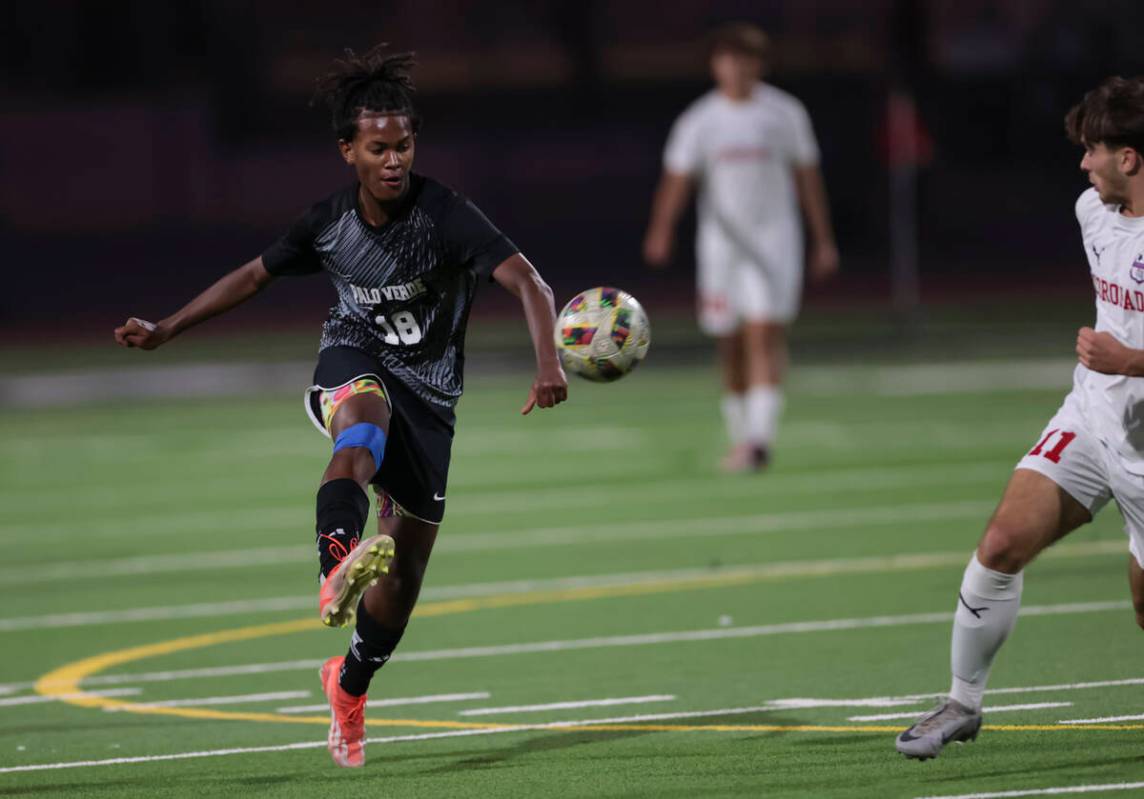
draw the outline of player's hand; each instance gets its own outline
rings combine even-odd
[[[646,262],[650,267],[657,269],[666,267],[670,261],[673,249],[673,237],[670,230],[666,231],[653,228],[648,231],[643,243],[643,255]]]
[[[1082,327],[1078,332],[1076,351],[1080,362],[1091,370],[1107,374],[1130,375],[1134,372],[1131,368],[1133,351],[1124,345],[1108,332],[1098,332],[1089,327]]]
[[[155,324],[139,318],[132,317],[123,325],[114,329],[115,341],[123,347],[151,350],[158,347],[170,338],[170,333],[160,324]]]
[[[548,408],[567,400],[567,381],[562,367],[557,363],[540,371],[537,376],[530,390],[528,398],[521,410],[522,414],[527,415],[535,407]]]
[[[821,282],[835,275],[839,270],[840,257],[836,246],[830,242],[816,243],[812,248],[810,259],[810,275],[813,282]]]

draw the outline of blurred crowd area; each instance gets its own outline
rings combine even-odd
[[[703,36],[721,21],[745,20],[760,24],[775,40],[770,80],[803,99],[815,123],[846,275],[827,293],[838,299],[876,303],[889,292],[889,165],[897,159],[887,135],[887,98],[894,91],[914,96],[920,261],[923,291],[1085,288],[1072,205],[1086,183],[1077,168],[1080,152],[1065,140],[1061,120],[1069,105],[1107,75],[1144,73],[1144,3],[1134,0],[759,0],[650,1],[548,0],[297,3],[217,0],[42,0],[7,4],[0,32],[0,171],[0,223],[9,289],[0,300],[0,326],[51,311],[80,321],[122,311],[127,296],[134,312],[163,314],[222,271],[256,255],[304,209],[350,179],[336,152],[325,109],[309,107],[315,80],[347,46],[361,51],[383,40],[418,53],[419,106],[426,121],[418,145],[418,169],[471,195],[560,289],[614,282],[688,305],[691,299],[691,239],[682,230],[676,270],[652,275],[640,263],[640,245],[669,125],[687,103],[709,88]],[[282,293],[281,313],[306,300],[312,286]]]

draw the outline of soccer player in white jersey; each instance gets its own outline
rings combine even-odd
[[[799,210],[800,205],[810,228],[812,278],[825,278],[838,270],[838,259],[819,162],[819,151],[808,114],[799,99],[761,80],[768,48],[767,35],[751,24],[733,23],[717,30],[711,38],[710,68],[717,87],[693,102],[673,125],[665,151],[663,176],[656,191],[643,256],[652,267],[665,267],[672,254],[675,228],[694,188],[698,187],[697,275],[700,325],[704,332],[718,338],[724,379],[723,413],[732,447],[723,464],[729,472],[765,468],[783,404],[781,388],[787,364],[786,328],[797,315],[802,287],[804,246]]]
[[[954,620],[951,647],[952,686],[949,697],[899,736],[896,748],[908,757],[923,759],[937,756],[946,743],[975,739],[982,722],[982,700],[993,659],[1016,622],[1022,586],[1022,570],[1042,550],[1091,519],[1113,497],[1120,509],[1129,541],[1129,582],[1138,625],[1144,628],[1144,77],[1131,79],[1109,78],[1067,113],[1068,137],[1085,148],[1080,165],[1092,185],[1076,202],[1076,212],[1095,292],[1096,323],[1079,329],[1073,388],[1031,449],[1019,463],[963,577]]]

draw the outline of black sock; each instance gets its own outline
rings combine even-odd
[[[339,478],[323,484],[317,492],[316,524],[317,542],[321,575],[326,576],[358,544],[369,513],[370,502],[368,497],[355,480],[347,478]]]
[[[366,693],[373,675],[388,661],[403,635],[404,627],[398,630],[392,630],[383,626],[367,612],[363,602],[359,603],[355,628],[339,677],[339,683],[343,690],[354,696],[360,696]]]

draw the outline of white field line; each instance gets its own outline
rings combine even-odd
[[[611,698],[592,700],[569,701],[541,704],[478,708],[460,711],[459,716],[477,716],[516,713],[539,712],[553,710],[573,709],[591,707],[600,707],[630,704],[648,704],[658,702],[673,701],[677,698],[673,695],[648,695],[633,697]]]
[[[442,538],[443,551],[454,552],[491,551],[537,547],[576,545],[598,542],[609,543],[686,538],[690,539],[742,535],[755,535],[830,529],[835,530],[909,522],[915,523],[981,518],[993,510],[994,501],[971,501],[786,512],[782,513],[678,519],[618,521],[608,524],[545,528],[514,532],[478,533]]]
[[[679,500],[700,489],[705,499],[783,497],[805,494],[817,495],[828,484],[833,492],[906,489],[938,485],[975,485],[998,480],[1012,466],[1013,458],[952,466],[944,463],[880,468],[841,468],[802,473],[769,475],[765,483],[720,480],[715,478],[660,479],[641,489],[640,496],[649,502]],[[586,493],[599,502],[631,499],[631,489],[629,485],[613,486],[595,482],[532,490],[524,488],[507,491],[458,491],[450,501],[450,519],[490,513],[502,518],[506,512],[582,507]],[[233,563],[225,560],[230,555],[240,556],[242,551],[224,551],[119,559],[114,562],[128,564],[113,574],[127,574],[158,569],[168,570],[182,559],[194,564],[197,558],[204,558],[204,568],[225,568]],[[137,513],[130,513],[129,498],[102,489],[69,496],[69,500],[78,506],[105,512],[121,510],[132,518],[129,524],[168,529],[173,515],[139,517]],[[0,504],[14,507],[34,501],[39,492],[0,491]],[[307,560],[313,555],[309,548],[268,548],[248,550],[252,555],[289,553],[298,560]],[[27,580],[31,576],[26,568],[0,569],[0,583]],[[181,495],[165,493],[163,485],[148,488],[148,501],[165,498],[175,503]],[[282,513],[282,503],[260,508],[241,507],[242,513]],[[217,510],[179,512],[180,519],[206,512],[210,525],[217,522]],[[212,483],[197,486],[205,497],[221,491],[234,482],[229,481],[212,492]],[[313,509],[290,503],[288,510],[300,517]],[[0,535],[18,525],[0,525]],[[130,566],[135,562],[148,564],[146,568]],[[41,499],[46,502],[50,495],[44,492]],[[45,568],[37,563],[37,572]],[[82,570],[73,576],[84,576]]]
[[[368,744],[381,744],[480,735],[487,735],[584,727],[598,725],[746,714],[766,710],[761,707],[740,707],[713,710],[564,721],[538,724],[500,725],[486,729],[453,730],[440,732],[366,739]],[[326,741],[308,741],[282,745],[207,750],[159,755],[111,758],[102,760],[73,761],[5,767],[0,768],[0,774],[99,766],[133,764],[245,754],[280,752],[319,748],[326,745]]]
[[[1112,716],[1096,718],[1063,720],[1056,722],[1062,724],[1083,725],[1087,724],[1108,723],[1127,721],[1144,720],[1144,714],[1127,715]]]
[[[438,703],[470,701],[488,699],[491,695],[488,691],[480,692],[445,694],[375,700],[367,700],[367,708],[373,709],[377,708]],[[280,707],[276,712],[284,714],[298,714],[324,711],[329,708],[327,703],[312,705]]]
[[[1020,797],[1058,795],[1135,790],[1144,788],[1144,782],[1077,785],[1034,789],[1010,790],[1005,791],[950,795],[936,795],[920,797],[916,799],[1009,799],[1013,797]]]
[[[312,597],[288,597],[181,605],[137,608],[127,610],[80,612],[0,619],[0,632],[88,626],[189,618],[208,618],[266,612],[292,611],[311,608],[314,602]]]
[[[253,566],[272,566],[281,564],[314,561],[316,557],[312,547],[284,547],[280,546],[120,558],[95,561],[90,560],[70,561],[0,569],[0,585],[55,583],[63,580],[94,579],[141,574],[175,573],[236,568],[248,569]],[[486,534],[476,533],[442,539],[441,546],[448,550],[446,542],[454,540],[461,542],[450,546],[468,551],[481,549],[465,539]],[[426,598],[455,598],[474,594],[430,594],[450,590],[429,588],[421,595]],[[518,581],[509,583],[487,583],[489,593],[501,592],[501,586],[536,585]],[[780,531],[783,514],[768,515],[776,532]],[[530,530],[507,534],[525,539],[530,535]],[[690,520],[686,523],[694,527],[702,524],[701,520]],[[720,521],[734,520],[745,517],[718,517]],[[582,577],[569,577],[573,581],[589,579]],[[806,512],[791,512],[798,518]],[[495,548],[501,549],[499,539],[495,543]],[[622,532],[612,539],[622,538]],[[818,480],[820,490],[823,483]]]
[[[155,671],[136,674],[125,673],[96,675],[83,680],[84,685],[114,685],[128,683],[170,682],[184,680],[272,673],[302,670],[313,670],[316,674],[326,659],[309,659],[268,663],[244,664],[237,665],[176,670]],[[34,688],[35,682],[8,683],[0,687],[0,692],[9,693]]]
[[[923,702],[932,702],[945,695],[936,691],[931,693],[857,698],[788,698],[772,700],[767,704],[776,709],[830,708],[861,707],[888,707],[914,705]],[[986,694],[990,696],[1030,693],[1053,693],[1111,687],[1122,687],[1144,685],[1144,678],[1126,678],[1120,679],[1061,684],[1051,684],[1032,686],[987,689]],[[1029,615],[1047,615],[1038,612]]]
[[[1013,712],[1018,711],[1070,707],[1074,704],[1070,702],[1049,702],[1045,703],[1038,703],[992,706],[984,708],[983,712],[987,714],[1002,712]],[[847,720],[853,722],[867,722],[915,718],[918,712],[908,712],[906,713],[896,713],[850,716]]]
[[[800,622],[733,628],[724,627],[692,631],[628,635],[396,653],[392,661],[443,661],[476,657],[491,657],[591,649],[752,638],[774,635],[824,632],[930,624],[949,624],[952,620],[953,610],[930,613]],[[144,673],[99,675],[83,680],[84,685],[103,685],[130,682],[163,682],[197,678],[255,674],[319,668],[323,661],[316,659]],[[932,700],[938,694],[934,693],[898,697],[876,697],[864,699],[784,699],[771,701],[771,707],[838,707],[861,706],[885,706],[888,700]],[[1131,608],[1128,600],[1024,607],[1019,611],[1021,616],[1049,616],[1121,611]],[[1087,683],[988,690],[988,694],[1071,690],[1087,688],[1144,684],[1144,677]],[[33,683],[9,683],[0,689],[20,690],[32,687]]]
[[[84,694],[67,694],[63,695],[47,696],[38,695],[0,698],[0,707],[20,706],[58,701],[63,701],[84,696]],[[85,692],[90,695],[109,697],[129,696],[138,695],[142,689],[134,687]]]
[[[237,362],[207,362],[174,366],[147,366],[72,370],[11,376],[0,380],[0,405],[38,407],[49,405],[79,405],[115,399],[213,397],[264,393],[269,389],[289,392],[307,384],[313,362],[300,360],[275,363]],[[1062,357],[1013,359],[994,361],[954,361],[938,363],[852,367],[827,365],[798,367],[792,374],[791,387],[793,392],[834,396],[862,392],[896,396],[910,396],[937,393],[994,393],[1011,390],[1067,388],[1076,359]]]
[[[604,636],[596,638],[500,644],[496,646],[397,652],[392,661],[413,663],[425,660],[453,660],[474,657],[498,657],[575,650],[654,646],[658,644],[757,638],[761,636],[860,630],[875,627],[894,627],[921,624],[950,624],[953,619],[953,610],[924,614],[828,619],[817,622],[793,622],[746,627],[723,627],[680,632]],[[113,685],[120,682],[164,682],[205,677],[225,677],[232,674],[258,674],[272,672],[317,669],[324,660],[287,660],[282,663],[257,663],[233,666],[218,666],[202,669],[134,674],[102,674],[84,680],[84,685]],[[1057,616],[1126,610],[1132,606],[1126,601],[1032,605],[1020,609],[1021,616]],[[1063,690],[1092,687],[1142,685],[1144,678],[1079,684],[1075,686],[1050,686],[989,690],[990,694],[1016,693],[1016,691]],[[872,699],[778,699],[777,703],[812,702],[834,704],[802,706],[864,706]],[[881,703],[890,699],[932,699],[935,693],[900,697],[872,697]],[[15,690],[32,687],[32,682],[15,682],[1,687]]]
[[[568,545],[594,541],[637,541],[670,538],[796,532],[817,528],[846,529],[870,525],[901,523],[908,520],[920,522],[983,517],[994,509],[995,501],[974,501],[790,511],[776,513],[682,518],[619,520],[604,524],[479,532],[443,536],[434,550],[445,552],[468,552]],[[300,521],[306,517],[301,509],[279,509],[203,511],[89,524],[84,529],[85,536],[92,538],[133,537],[162,529],[165,535],[178,535],[232,528],[275,531],[300,529]],[[26,526],[0,526],[0,537],[21,535]],[[62,525],[57,529],[60,535],[72,534],[73,525]],[[52,535],[52,528],[39,525],[36,532],[46,536]]]
[[[472,598],[502,594],[582,588],[632,586],[674,580],[682,581],[721,577],[730,582],[745,579],[789,578],[908,571],[962,565],[969,558],[965,551],[831,559],[775,562],[718,568],[697,568],[570,577],[539,580],[485,583],[429,588],[422,593],[423,600]],[[125,610],[95,611],[0,619],[0,633],[32,629],[88,626],[189,618],[219,617],[254,613],[309,609],[313,606],[313,595],[169,606],[155,606]],[[1046,551],[1042,558],[1097,556],[1123,553],[1127,548],[1121,540],[1099,540],[1062,545]]]
[[[771,700],[767,703],[769,707],[778,710],[787,710],[829,708],[873,707],[889,707],[910,706],[935,699],[936,694],[926,694],[917,696],[903,697],[877,697],[853,699],[803,698],[788,698]]]
[[[293,690],[289,691],[269,692],[241,695],[237,695],[176,699],[134,704],[133,707],[151,707],[155,708],[174,707],[216,706],[281,701],[308,698],[312,693],[307,690]],[[117,712],[120,708],[112,706],[103,709],[109,712]]]

